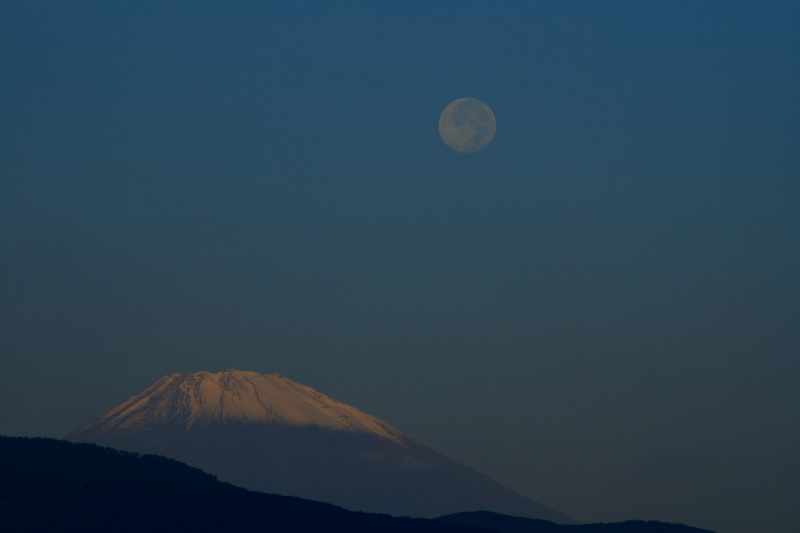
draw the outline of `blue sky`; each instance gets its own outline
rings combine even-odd
[[[417,439],[540,502],[585,521],[660,519],[726,531],[791,531],[800,520],[800,430],[800,279],[800,6],[795,2],[438,2],[383,4],[368,2],[135,2],[4,2],[0,7],[0,402],[0,434],[60,437],[168,373],[231,368],[280,373],[382,418]],[[469,155],[454,153],[437,137],[438,116],[449,101],[477,97],[493,108],[498,132],[487,150]]]

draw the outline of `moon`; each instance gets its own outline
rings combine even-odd
[[[472,98],[460,98],[447,105],[441,114],[439,120],[439,133],[445,144],[455,151],[462,153],[474,153],[482,150],[487,147],[494,137],[496,129],[496,121],[492,110],[480,100]]]

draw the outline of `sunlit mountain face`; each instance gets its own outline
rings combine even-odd
[[[386,513],[401,516],[434,517],[450,513],[483,510],[573,524],[572,518],[522,496],[477,472],[429,448],[377,418],[277,374],[228,370],[216,373],[170,374],[67,436],[69,440],[91,442],[123,450],[168,456],[216,475],[221,480],[250,489],[329,502],[353,510]]]

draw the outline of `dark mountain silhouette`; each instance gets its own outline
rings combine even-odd
[[[0,529],[3,533],[43,531],[74,532],[189,532],[249,531],[311,533],[376,532],[476,533],[474,529],[440,523],[426,519],[396,518],[385,515],[347,511],[332,505],[291,497],[254,492],[217,481],[213,476],[174,460],[157,456],[142,456],[89,444],[78,444],[50,439],[10,437],[0,437],[0,494],[5,496],[0,502]]]
[[[713,533],[707,530],[696,528],[681,524],[673,524],[654,521],[641,521],[635,520],[618,523],[607,523],[572,525],[558,524],[543,520],[510,516],[484,511],[451,514],[435,519],[441,522],[456,525],[468,526],[505,533]]]
[[[488,513],[462,513],[437,519],[405,518],[350,511],[328,504],[292,497],[254,492],[221,482],[205,472],[168,458],[124,452],[91,444],[80,444],[50,439],[0,436],[0,531],[7,533],[46,531],[95,533],[113,531],[122,533],[147,531],[152,533],[190,531],[196,533],[230,531],[313,533],[486,533],[493,531],[508,533],[542,533],[570,531],[577,533],[700,533],[705,530],[655,522],[627,522],[619,524],[565,525]]]
[[[383,421],[279,375],[229,370],[217,373],[174,374],[166,377],[67,436],[68,440],[90,442],[133,452],[156,454],[174,458],[218,476],[220,480],[250,489],[323,501],[353,510],[430,518],[454,512],[485,510],[575,524],[572,518],[529,499],[479,473],[423,445]]]

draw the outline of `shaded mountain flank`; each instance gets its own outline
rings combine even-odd
[[[292,497],[254,492],[218,481],[214,476],[174,460],[159,456],[135,454],[94,445],[49,439],[0,436],[0,531],[11,533],[34,531],[85,532],[161,532],[190,531],[198,533],[236,530],[303,533],[375,532],[398,533],[486,533],[492,531],[507,533],[542,533],[572,531],[576,533],[704,533],[699,528],[655,522],[627,522],[616,524],[564,525],[541,520],[520,518],[485,512],[460,513],[433,519],[411,518],[350,511],[328,504]]]
[[[169,375],[65,437],[69,440],[94,443],[118,449],[173,458],[213,474],[221,480],[247,489],[294,496],[331,503],[351,510],[430,518],[456,512],[485,510],[564,523],[576,523],[571,517],[531,500],[480,473],[442,455],[377,418],[280,375],[232,370]]]

